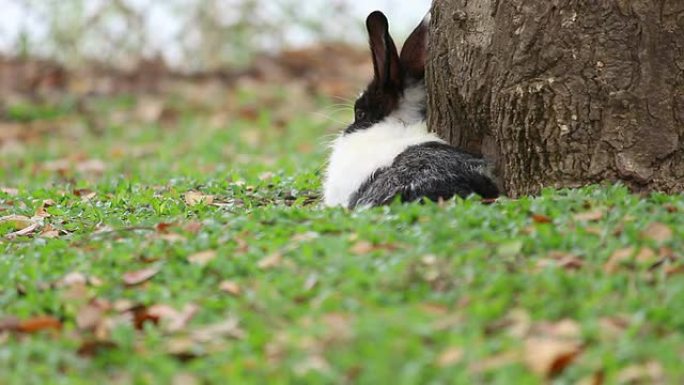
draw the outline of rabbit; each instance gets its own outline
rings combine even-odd
[[[405,202],[428,199],[433,201],[446,200],[457,195],[464,198],[474,193],[488,199],[499,197],[499,191],[486,161],[450,145],[433,133],[428,132],[426,122],[426,101],[425,72],[429,19],[429,13],[404,44],[400,56],[389,32],[389,23],[383,12],[375,11],[366,19],[375,77],[354,104],[354,121],[331,144],[331,151],[323,183],[323,201],[326,206],[341,206],[349,208],[386,205],[398,198]]]

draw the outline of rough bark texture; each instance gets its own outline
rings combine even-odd
[[[505,191],[512,197],[538,193],[542,187],[573,187],[603,181],[621,181],[636,190],[684,191],[684,0],[434,0],[428,70],[429,126],[453,144],[485,156],[494,161]]]

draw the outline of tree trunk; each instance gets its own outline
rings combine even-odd
[[[574,187],[604,181],[621,181],[635,190],[684,191],[684,0],[434,0],[428,70],[429,126],[453,144],[482,155],[494,162],[504,190],[512,197],[538,193],[542,187]]]

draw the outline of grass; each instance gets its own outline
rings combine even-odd
[[[127,98],[89,101],[87,116],[69,107],[21,106],[9,110],[25,126],[19,139],[0,154],[0,215],[43,216],[41,228],[28,235],[0,241],[0,384],[223,384],[387,384],[515,384],[684,383],[684,325],[684,283],[681,254],[684,244],[684,198],[664,195],[636,196],[619,186],[590,187],[578,190],[546,191],[540,196],[485,205],[475,199],[434,204],[399,205],[355,212],[322,208],[317,199],[325,150],[321,139],[332,132],[327,122],[305,112],[313,108],[277,92],[265,106],[257,94],[240,91],[209,107],[171,98],[153,119],[143,119],[155,101]],[[132,272],[152,272],[146,282],[125,283]],[[38,325],[41,316],[58,322],[56,329]],[[0,235],[18,230],[15,224],[1,223]],[[188,199],[187,192],[198,192],[196,200]],[[205,261],[192,259],[204,251]]]

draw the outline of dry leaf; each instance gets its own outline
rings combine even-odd
[[[35,222],[29,218],[24,216],[14,215],[2,217],[0,219],[0,223],[5,224],[10,224],[14,231],[22,231],[35,225]]]
[[[461,362],[464,356],[464,352],[463,349],[456,347],[450,347],[441,353],[437,359],[436,364],[440,367],[446,367],[453,366]]]
[[[585,212],[576,214],[573,216],[574,220],[578,221],[587,222],[596,222],[601,220],[604,216],[604,212],[601,210],[594,210],[596,211]]]
[[[104,351],[114,349],[118,347],[114,342],[110,341],[94,340],[83,342],[77,351],[77,354],[82,357],[94,357]]]
[[[47,330],[61,330],[62,326],[61,321],[53,317],[49,316],[42,316],[27,320],[21,321],[17,327],[17,331],[24,333],[29,333],[29,334]]]
[[[95,198],[97,194],[93,191],[88,189],[77,189],[73,191],[74,195],[81,198],[82,201],[86,202],[91,200]]]
[[[367,241],[358,241],[350,250],[353,254],[360,255],[364,255],[369,253],[375,250],[375,248],[372,243],[371,243]]]
[[[242,290],[238,283],[233,281],[222,281],[219,286],[219,290],[226,293],[230,294],[234,296],[240,296],[242,292]]]
[[[235,318],[230,318],[222,322],[197,329],[191,332],[191,336],[194,341],[202,343],[212,342],[218,339],[227,338],[242,339],[245,337],[245,333],[239,326],[239,321]]]
[[[206,195],[200,192],[196,191],[190,191],[185,194],[185,201],[188,206],[195,206],[200,204],[211,205],[214,201],[214,195]]]
[[[664,384],[665,376],[664,371],[661,364],[657,362],[649,362],[644,364],[631,366],[628,367],[619,372],[617,376],[617,384]]]
[[[170,306],[164,305],[157,305],[153,306],[148,309],[148,314],[152,317],[159,319],[162,323],[164,330],[171,333],[180,331],[186,328],[191,319],[198,313],[199,307],[194,304],[186,304],[181,312]]]
[[[81,308],[76,317],[76,321],[77,327],[81,330],[93,330],[99,326],[103,320],[104,314],[104,309],[96,304],[89,304]]]
[[[205,266],[212,261],[217,257],[217,252],[212,250],[208,250],[198,253],[197,253],[188,257],[188,261],[193,264],[200,266]]]
[[[576,385],[603,385],[605,381],[605,376],[604,372],[600,371],[596,373],[595,373],[590,376],[586,377],[579,381]]]
[[[642,234],[646,239],[652,240],[658,243],[663,243],[671,240],[673,236],[673,232],[671,228],[664,224],[655,222],[649,225],[646,230],[643,231]]]
[[[181,374],[176,374],[173,378],[171,385],[200,385],[203,383],[199,379],[191,374],[187,373],[179,373]]]
[[[525,362],[532,371],[537,374],[548,378],[552,378],[563,372],[581,353],[581,345],[577,342],[558,338],[546,337],[531,337],[526,340],[525,345]]]
[[[553,222],[553,220],[549,217],[544,215],[538,214],[533,214],[532,217],[532,219],[535,223],[540,224],[549,224]]]
[[[0,187],[0,192],[2,192],[8,195],[13,196],[17,196],[19,193],[18,189],[14,188]]]
[[[123,278],[124,283],[128,286],[133,286],[141,284],[149,280],[153,277],[160,272],[160,267],[157,266],[135,271],[124,273]]]
[[[278,253],[274,253],[264,258],[258,262],[258,267],[261,269],[265,270],[274,268],[278,266],[282,263],[283,259],[283,258],[282,254]]]
[[[616,251],[611,255],[609,259],[604,265],[604,271],[607,273],[613,273],[617,272],[619,268],[622,263],[631,259],[635,252],[635,250],[632,246],[628,248],[620,249]]]
[[[505,367],[519,362],[518,355],[513,352],[499,354],[474,363],[469,366],[469,371],[473,374],[480,374],[485,373]]]

